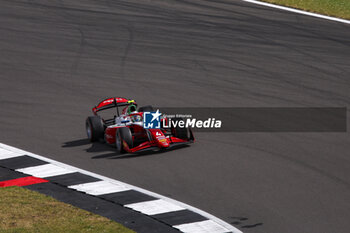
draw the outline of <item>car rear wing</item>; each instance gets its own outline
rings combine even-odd
[[[119,114],[119,112],[118,107],[122,106],[126,106],[132,104],[137,105],[135,101],[133,100],[129,100],[125,98],[119,97],[111,97],[113,98],[108,98],[102,101],[96,106],[93,109],[92,107],[92,111],[95,115],[100,111],[112,108],[117,108],[118,116]]]

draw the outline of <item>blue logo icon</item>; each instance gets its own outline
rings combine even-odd
[[[144,128],[148,129],[149,128],[153,128],[159,129],[161,125],[161,123],[160,119],[161,113],[160,114],[158,109],[156,112],[144,112],[143,115],[143,122]]]

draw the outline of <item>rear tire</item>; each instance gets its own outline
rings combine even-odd
[[[118,128],[116,132],[116,146],[117,150],[121,153],[125,153],[126,152],[122,143],[124,141],[126,142],[129,148],[131,148],[133,147],[133,143],[131,130],[127,127],[120,127],[122,128]]]
[[[141,112],[154,112],[154,108],[150,105],[148,105],[140,107],[138,111]]]
[[[94,142],[104,138],[104,124],[100,116],[89,116],[86,120],[86,125],[85,123],[88,139],[92,142]]]

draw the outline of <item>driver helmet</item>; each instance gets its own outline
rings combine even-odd
[[[132,104],[128,106],[127,113],[130,114],[137,111],[137,109],[136,105]]]
[[[134,122],[142,122],[142,116],[138,114],[133,114],[135,115],[131,115],[130,117],[132,121],[132,122],[136,123]]]

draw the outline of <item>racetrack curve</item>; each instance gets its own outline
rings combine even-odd
[[[244,232],[293,233],[348,232],[350,228],[348,217],[350,213],[350,133],[196,133],[196,144],[183,149],[137,157],[132,156],[122,157],[112,148],[98,143],[91,145],[86,141],[84,122],[92,107],[105,97],[122,96],[135,99],[141,105],[149,104],[173,107],[212,106],[247,107],[350,107],[350,25],[310,17],[232,0],[165,0],[121,0],[0,0],[0,142],[4,143],[162,194],[204,210],[236,226]]]

